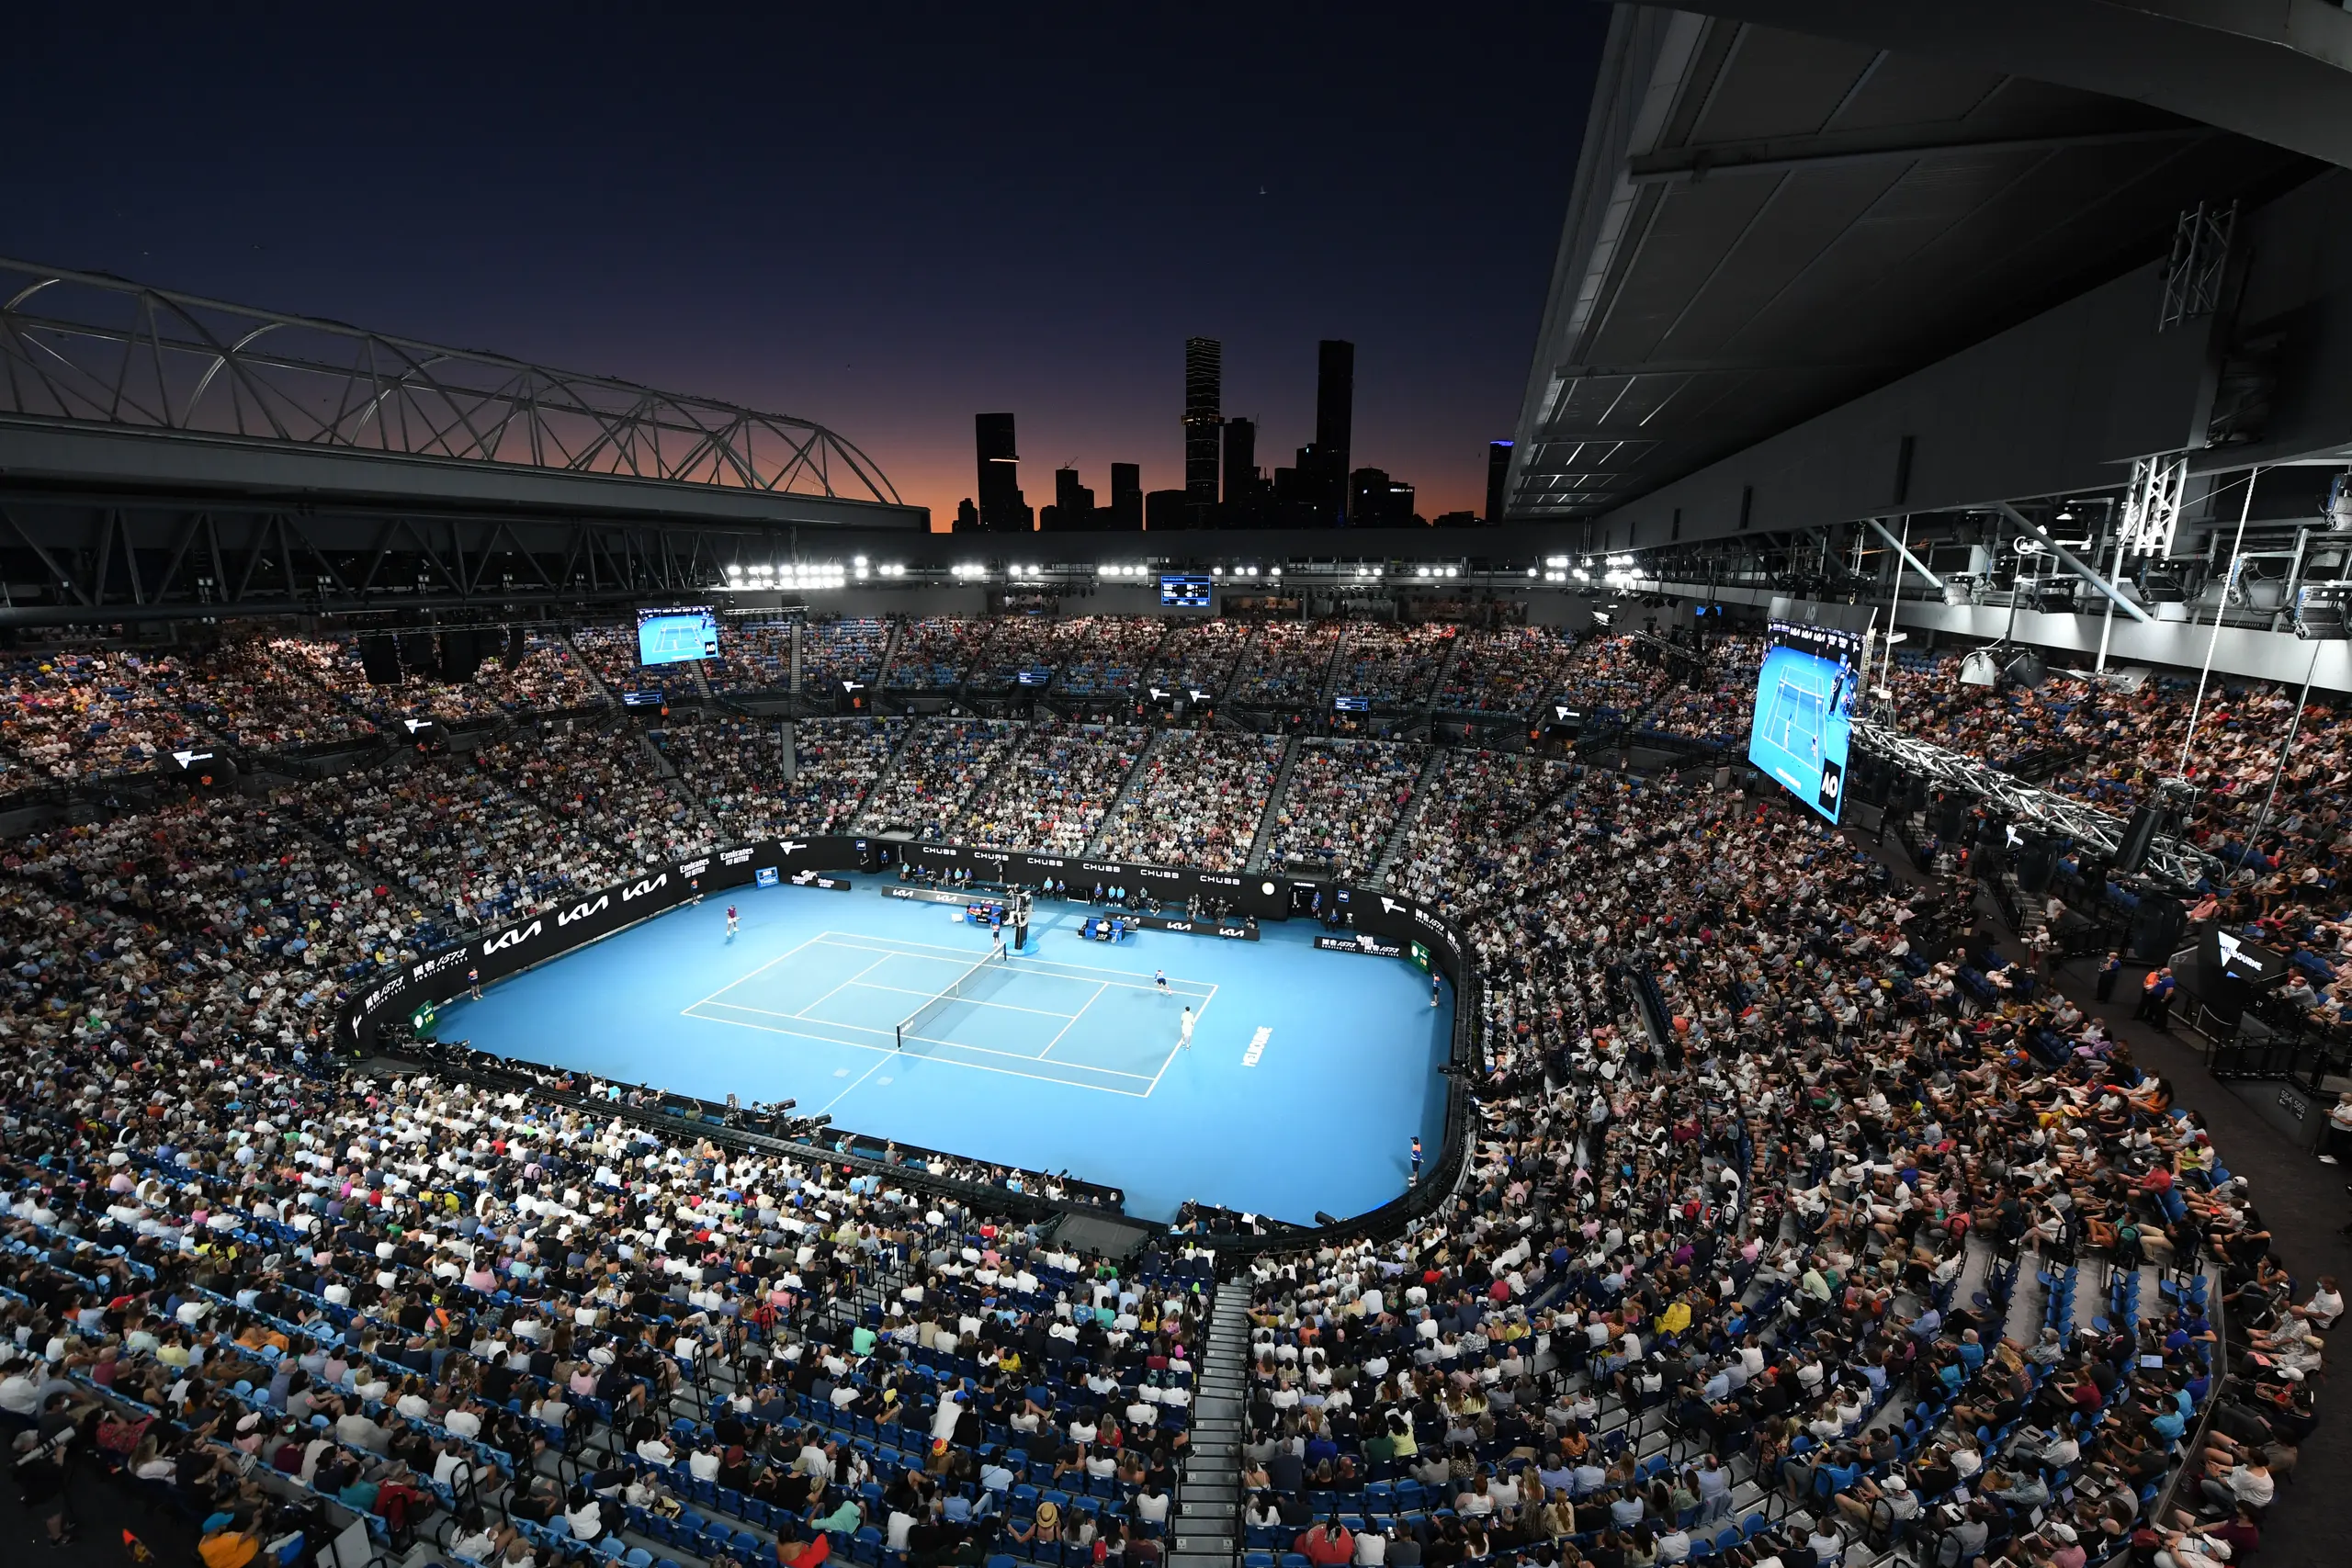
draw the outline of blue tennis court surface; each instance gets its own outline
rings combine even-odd
[[[714,1099],[786,1100],[862,1134],[1119,1185],[1132,1214],[1166,1220],[1187,1197],[1306,1223],[1319,1210],[1346,1216],[1388,1201],[1405,1188],[1413,1135],[1438,1156],[1452,1002],[1432,1010],[1426,975],[1404,962],[1314,949],[1312,922],[1265,925],[1260,943],[1147,931],[1116,947],[1080,939],[1078,906],[1041,905],[1028,953],[989,964],[989,938],[946,906],[882,898],[866,879],[853,892],[750,887],[665,915],[442,1010],[440,1035],[497,1053]],[[1193,1047],[1180,1045],[1182,1010],[1196,1016]],[[727,899],[741,910],[741,934],[725,935]]]

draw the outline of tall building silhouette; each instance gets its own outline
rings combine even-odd
[[[1017,444],[1012,412],[983,412],[975,416],[979,525],[984,532],[1030,532],[1033,521],[1019,487]]]
[[[1073,466],[1056,469],[1056,501],[1040,517],[1041,529],[1047,531],[1081,531],[1094,527],[1096,511],[1094,491],[1080,482],[1079,471]]]
[[[1111,468],[1109,506],[1097,514],[1097,526],[1120,531],[1141,531],[1144,525],[1144,495],[1140,486],[1139,466],[1132,463],[1113,463]]]
[[[1219,449],[1221,432],[1221,343],[1216,339],[1195,336],[1186,340],[1184,358],[1184,486],[1189,506],[1195,513],[1193,526],[1205,526],[1218,499]]]
[[[1238,417],[1226,422],[1223,434],[1222,464],[1222,525],[1228,528],[1246,528],[1262,525],[1262,484],[1256,467],[1255,453],[1256,422]]]
[[[1331,526],[1346,523],[1351,448],[1353,373],[1353,344],[1343,340],[1322,340],[1318,345],[1316,439],[1318,504],[1328,514],[1319,520]]]
[[[1490,525],[1501,524],[1506,505],[1505,492],[1509,468],[1514,446],[1511,441],[1492,441],[1489,446],[1487,483],[1485,521]]]

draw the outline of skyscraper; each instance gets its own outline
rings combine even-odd
[[[1032,519],[1018,485],[1018,458],[1013,413],[1007,412],[978,413],[975,418],[978,467],[978,499],[981,529],[993,532],[1031,531]]]
[[[1139,466],[1132,463],[1111,464],[1110,498],[1107,511],[1097,513],[1097,525],[1113,530],[1141,531],[1144,525],[1144,499],[1139,479]]]
[[[1184,487],[1195,526],[1206,526],[1218,498],[1219,447],[1221,430],[1221,343],[1215,339],[1195,336],[1186,340],[1184,361]]]
[[[1073,467],[1056,469],[1056,501],[1040,518],[1041,529],[1048,531],[1080,531],[1091,529],[1096,524],[1095,492],[1080,483],[1079,471]]]
[[[1226,422],[1223,434],[1222,464],[1223,468],[1222,525],[1228,528],[1248,528],[1262,525],[1261,482],[1255,463],[1254,448],[1256,427],[1254,421],[1238,417]]]
[[[1492,441],[1489,446],[1487,484],[1485,521],[1490,525],[1501,524],[1506,505],[1505,491],[1509,468],[1514,446],[1511,441]]]
[[[1353,344],[1343,340],[1323,340],[1318,344],[1316,446],[1321,491],[1317,501],[1329,514],[1320,520],[1330,526],[1346,523],[1348,477],[1350,472],[1353,370]]]

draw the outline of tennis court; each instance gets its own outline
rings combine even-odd
[[[1124,1188],[1131,1214],[1167,1219],[1187,1197],[1297,1221],[1364,1212],[1404,1190],[1414,1135],[1439,1155],[1453,997],[1431,1009],[1428,976],[1406,961],[1316,950],[1311,922],[1269,923],[1259,942],[1149,931],[1115,945],[1080,938],[1081,908],[1041,904],[1027,952],[989,964],[989,936],[949,906],[883,897],[876,879],[857,878],[854,891],[746,887],[663,915],[442,1008],[440,1035],[503,1055],[714,1099],[797,1102],[857,1133],[1035,1169],[1060,1170]],[[1184,1007],[1197,1016],[1192,1049],[1179,1043]],[[741,934],[725,934],[726,902],[741,908]]]
[[[1112,967],[1019,955],[975,958],[971,949],[828,931],[683,1010],[684,1015],[763,1031],[1117,1094],[1148,1097],[1176,1051],[1181,1011],[1189,1005],[1199,1021],[1216,993],[1216,985],[1170,979],[1169,994],[1159,994],[1150,976]]]

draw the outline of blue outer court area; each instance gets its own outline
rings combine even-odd
[[[1166,1221],[1187,1198],[1305,1224],[1318,1211],[1351,1216],[1394,1199],[1407,1187],[1410,1139],[1419,1134],[1432,1168],[1439,1154],[1453,994],[1432,1010],[1427,974],[1405,961],[1316,949],[1313,922],[1267,923],[1261,942],[1144,931],[1115,946],[1080,938],[1080,907],[1040,903],[1027,952],[965,976],[989,952],[989,935],[953,907],[879,897],[880,880],[861,878],[854,891],[745,887],[662,916],[442,1009],[439,1034],[493,1053],[712,1099],[797,1100],[800,1115],[831,1111],[838,1127],[995,1162],[1069,1173],[1124,1189],[1129,1213]],[[1197,1014],[1192,1049],[1179,1048],[1181,1009]],[[731,898],[742,916],[740,933],[727,937],[724,909]],[[1166,970],[1171,993],[1158,993],[1153,971]],[[903,1050],[893,1029],[914,1015]]]

